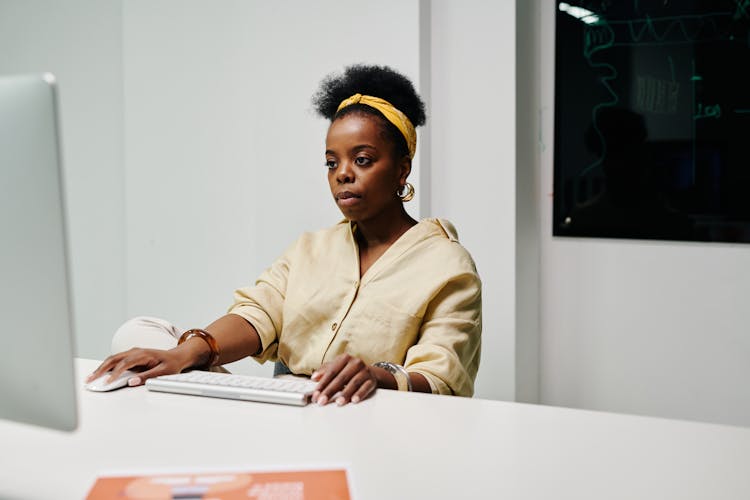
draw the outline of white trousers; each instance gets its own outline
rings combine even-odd
[[[140,316],[126,321],[123,325],[118,328],[113,337],[111,347],[113,353],[118,353],[135,347],[167,350],[175,347],[184,330],[180,329],[174,325],[162,319],[152,317]]]
[[[135,347],[142,348],[167,350],[175,347],[184,330],[163,319],[151,317],[141,316],[126,321],[114,334],[111,345],[112,352],[117,353],[125,351]],[[220,366],[210,367],[210,371],[228,372]]]

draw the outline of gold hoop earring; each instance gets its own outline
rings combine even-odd
[[[401,200],[403,202],[407,202],[412,200],[415,194],[415,190],[414,186],[410,183],[406,182],[404,186],[403,186],[398,190],[397,195]],[[406,194],[402,194],[405,187],[407,191]]]

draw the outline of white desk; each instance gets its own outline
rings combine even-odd
[[[483,400],[381,391],[360,405],[291,407],[148,392],[142,386],[109,393],[80,392],[80,427],[70,434],[0,421],[0,498],[83,499],[99,473],[173,469],[260,468],[301,465],[348,465],[352,490],[355,499],[395,498],[592,499],[750,499],[750,429]],[[78,373],[80,380],[97,365],[94,361],[78,360]]]

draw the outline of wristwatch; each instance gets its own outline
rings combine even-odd
[[[376,362],[373,366],[385,369],[394,376],[397,384],[397,389],[400,391],[412,391],[412,383],[408,373],[403,366],[389,362]]]

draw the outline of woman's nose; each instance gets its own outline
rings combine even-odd
[[[339,168],[337,170],[337,174],[336,178],[339,183],[348,183],[353,182],[354,178],[354,173],[351,162],[345,161],[339,164]]]

